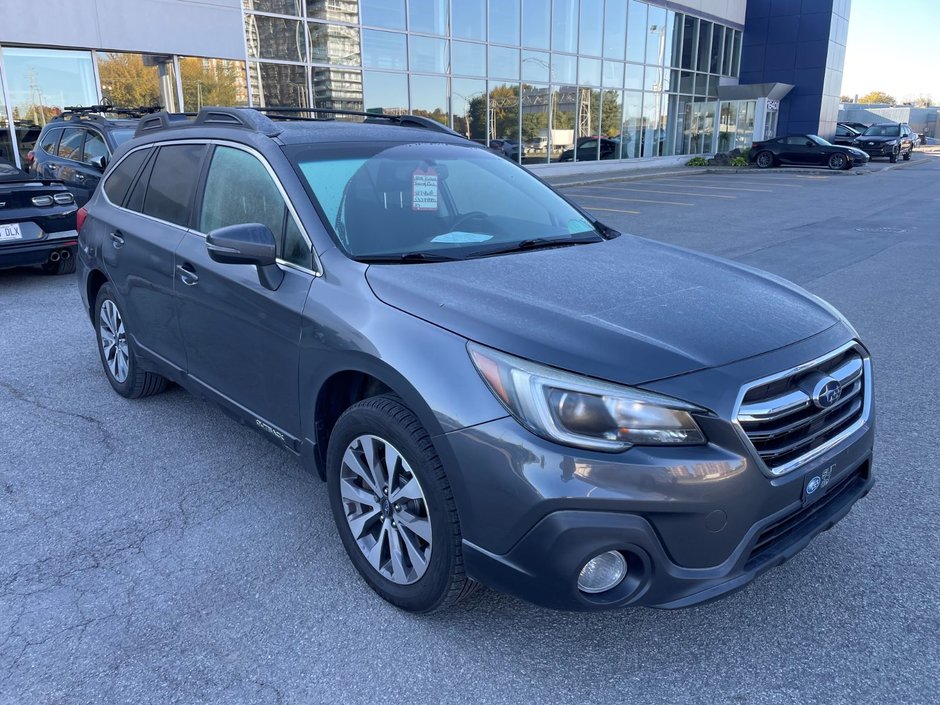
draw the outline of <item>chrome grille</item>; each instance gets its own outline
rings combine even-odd
[[[870,406],[869,360],[860,346],[852,344],[819,359],[785,372],[749,384],[742,391],[736,415],[740,427],[771,474],[781,475],[820,455],[859,428],[867,418]],[[828,399],[817,401],[822,389],[832,392]],[[832,400],[835,396],[832,380],[837,383],[838,399]]]

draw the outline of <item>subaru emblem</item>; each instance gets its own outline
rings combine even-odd
[[[830,377],[824,377],[815,386],[812,397],[814,404],[821,409],[825,409],[831,407],[838,402],[841,397],[842,391],[842,385],[836,380]]]
[[[818,476],[814,476],[808,483],[806,488],[806,492],[808,495],[813,493],[819,488],[822,483],[822,479]]]

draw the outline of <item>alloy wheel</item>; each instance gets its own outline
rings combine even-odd
[[[123,319],[117,306],[112,300],[106,299],[101,306],[99,314],[99,338],[102,351],[109,371],[116,382],[123,383],[128,378],[128,347]]]
[[[359,435],[346,447],[340,470],[340,491],[345,516],[354,540],[371,566],[383,577],[397,584],[406,585],[419,581],[427,569],[432,551],[432,529],[426,498],[419,482],[406,460],[391,443],[375,435]]]

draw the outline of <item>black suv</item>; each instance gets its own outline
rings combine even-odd
[[[905,161],[910,159],[913,152],[917,138],[907,123],[885,123],[881,124],[873,124],[857,137],[852,146],[865,151],[871,158],[880,157],[887,157],[891,163],[895,163],[901,156]]]
[[[790,283],[734,263],[620,233],[595,219],[521,167],[427,118],[359,114],[370,125],[341,120],[275,120],[251,109],[206,108],[193,121],[160,114],[141,119],[136,138],[119,150],[91,201],[79,237],[79,288],[94,327],[103,370],[114,391],[130,399],[156,393],[172,381],[217,404],[324,477],[339,537],[363,579],[381,596],[404,609],[427,612],[453,603],[479,582],[546,606],[586,610],[635,605],[683,607],[729,593],[792,556],[845,515],[871,487],[874,420],[870,355],[849,323],[834,308]]]
[[[61,181],[72,194],[80,207],[89,199],[100,181],[102,174],[116,148],[133,136],[140,115],[155,112],[156,108],[123,109],[105,105],[83,107],[68,107],[44,127],[34,148],[28,152],[26,159],[28,171],[41,179],[55,179]],[[106,115],[118,116],[109,119]]]

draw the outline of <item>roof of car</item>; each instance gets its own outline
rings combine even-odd
[[[300,144],[326,142],[369,141],[417,141],[463,143],[469,143],[464,138],[443,133],[403,126],[333,120],[308,123],[284,123],[278,137],[284,144]]]

